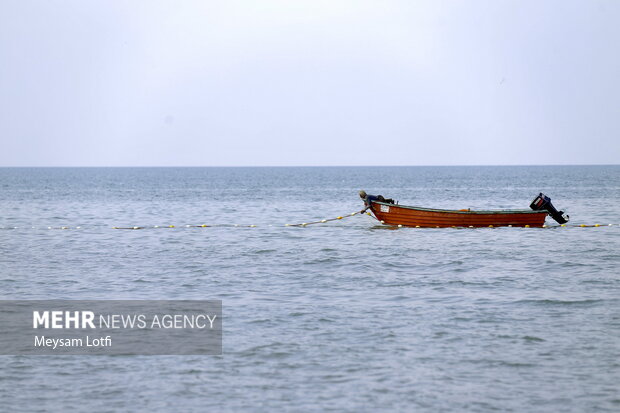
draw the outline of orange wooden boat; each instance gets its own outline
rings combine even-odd
[[[555,210],[548,197],[541,193],[530,205],[531,210],[459,210],[446,210],[399,205],[391,199],[386,199],[380,195],[379,196],[367,195],[364,191],[360,191],[360,197],[364,200],[366,208],[383,224],[396,226],[441,228],[450,227],[497,227],[502,226],[525,227],[540,227],[544,225],[546,216],[550,215],[557,221],[562,224],[568,221],[568,216],[561,211]]]

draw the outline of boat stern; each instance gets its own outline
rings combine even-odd
[[[554,220],[560,224],[564,224],[568,222],[569,218],[569,215],[565,214],[564,211],[558,211],[553,205],[550,198],[541,192],[532,202],[530,205],[530,208],[535,211],[547,211],[548,215],[552,217]]]

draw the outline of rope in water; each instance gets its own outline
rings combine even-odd
[[[369,212],[364,210],[332,218],[294,224],[275,225],[233,224],[212,224],[190,225],[165,225],[143,226],[135,226],[123,227],[115,226],[111,229],[126,230],[157,229],[192,228],[240,228],[273,227],[305,227],[312,225],[321,224],[341,220],[358,215],[366,214],[372,216]],[[3,230],[32,229],[63,230],[77,230],[90,228],[82,226],[69,226],[19,227],[16,226],[12,227],[0,227]],[[543,225],[542,228],[553,228],[570,227],[587,228],[620,226],[620,224],[593,224],[589,225],[585,224],[562,224],[560,225]],[[389,225],[380,220],[380,223],[388,226],[401,228],[403,225]],[[527,225],[520,228],[528,228],[531,226]],[[451,227],[454,228],[465,228],[463,227]],[[495,226],[489,225],[492,229]],[[472,225],[468,228],[474,228]]]
[[[360,211],[358,212],[354,212],[343,216],[339,216],[335,218],[325,219],[319,221],[307,222],[296,224],[285,224],[282,226],[289,227],[305,227],[309,225],[320,224],[339,220],[361,214],[365,211]],[[213,224],[211,225],[204,224],[200,225],[186,225],[182,227],[189,228],[196,228],[219,227],[239,227],[254,228],[259,226],[254,224],[250,225],[228,224]],[[131,227],[112,227],[112,229],[129,229],[134,230],[138,229],[155,228],[177,228],[173,224],[168,226],[163,226],[141,227],[137,226]]]
[[[112,229],[127,230],[154,229],[195,228],[233,227],[240,228],[273,227],[274,225],[235,224],[202,224],[200,225],[165,225],[143,226],[131,226],[127,227],[113,226]],[[304,227],[311,225],[324,223],[341,220],[347,218],[357,215],[363,214],[366,211],[358,211],[338,217],[317,221],[292,224],[276,225],[274,226],[295,227]],[[19,227],[16,226],[12,227],[0,227],[0,229],[8,230],[19,229],[41,229],[55,230],[85,229],[89,227],[81,226],[67,226]]]

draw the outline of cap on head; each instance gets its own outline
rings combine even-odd
[[[367,195],[365,191],[364,190],[360,190],[359,193],[360,198],[365,199],[366,199]]]

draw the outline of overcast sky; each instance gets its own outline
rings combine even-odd
[[[262,165],[388,165],[617,164],[620,160],[620,1],[434,1],[318,1],[207,1],[18,1],[0,3],[0,166],[187,166]]]

